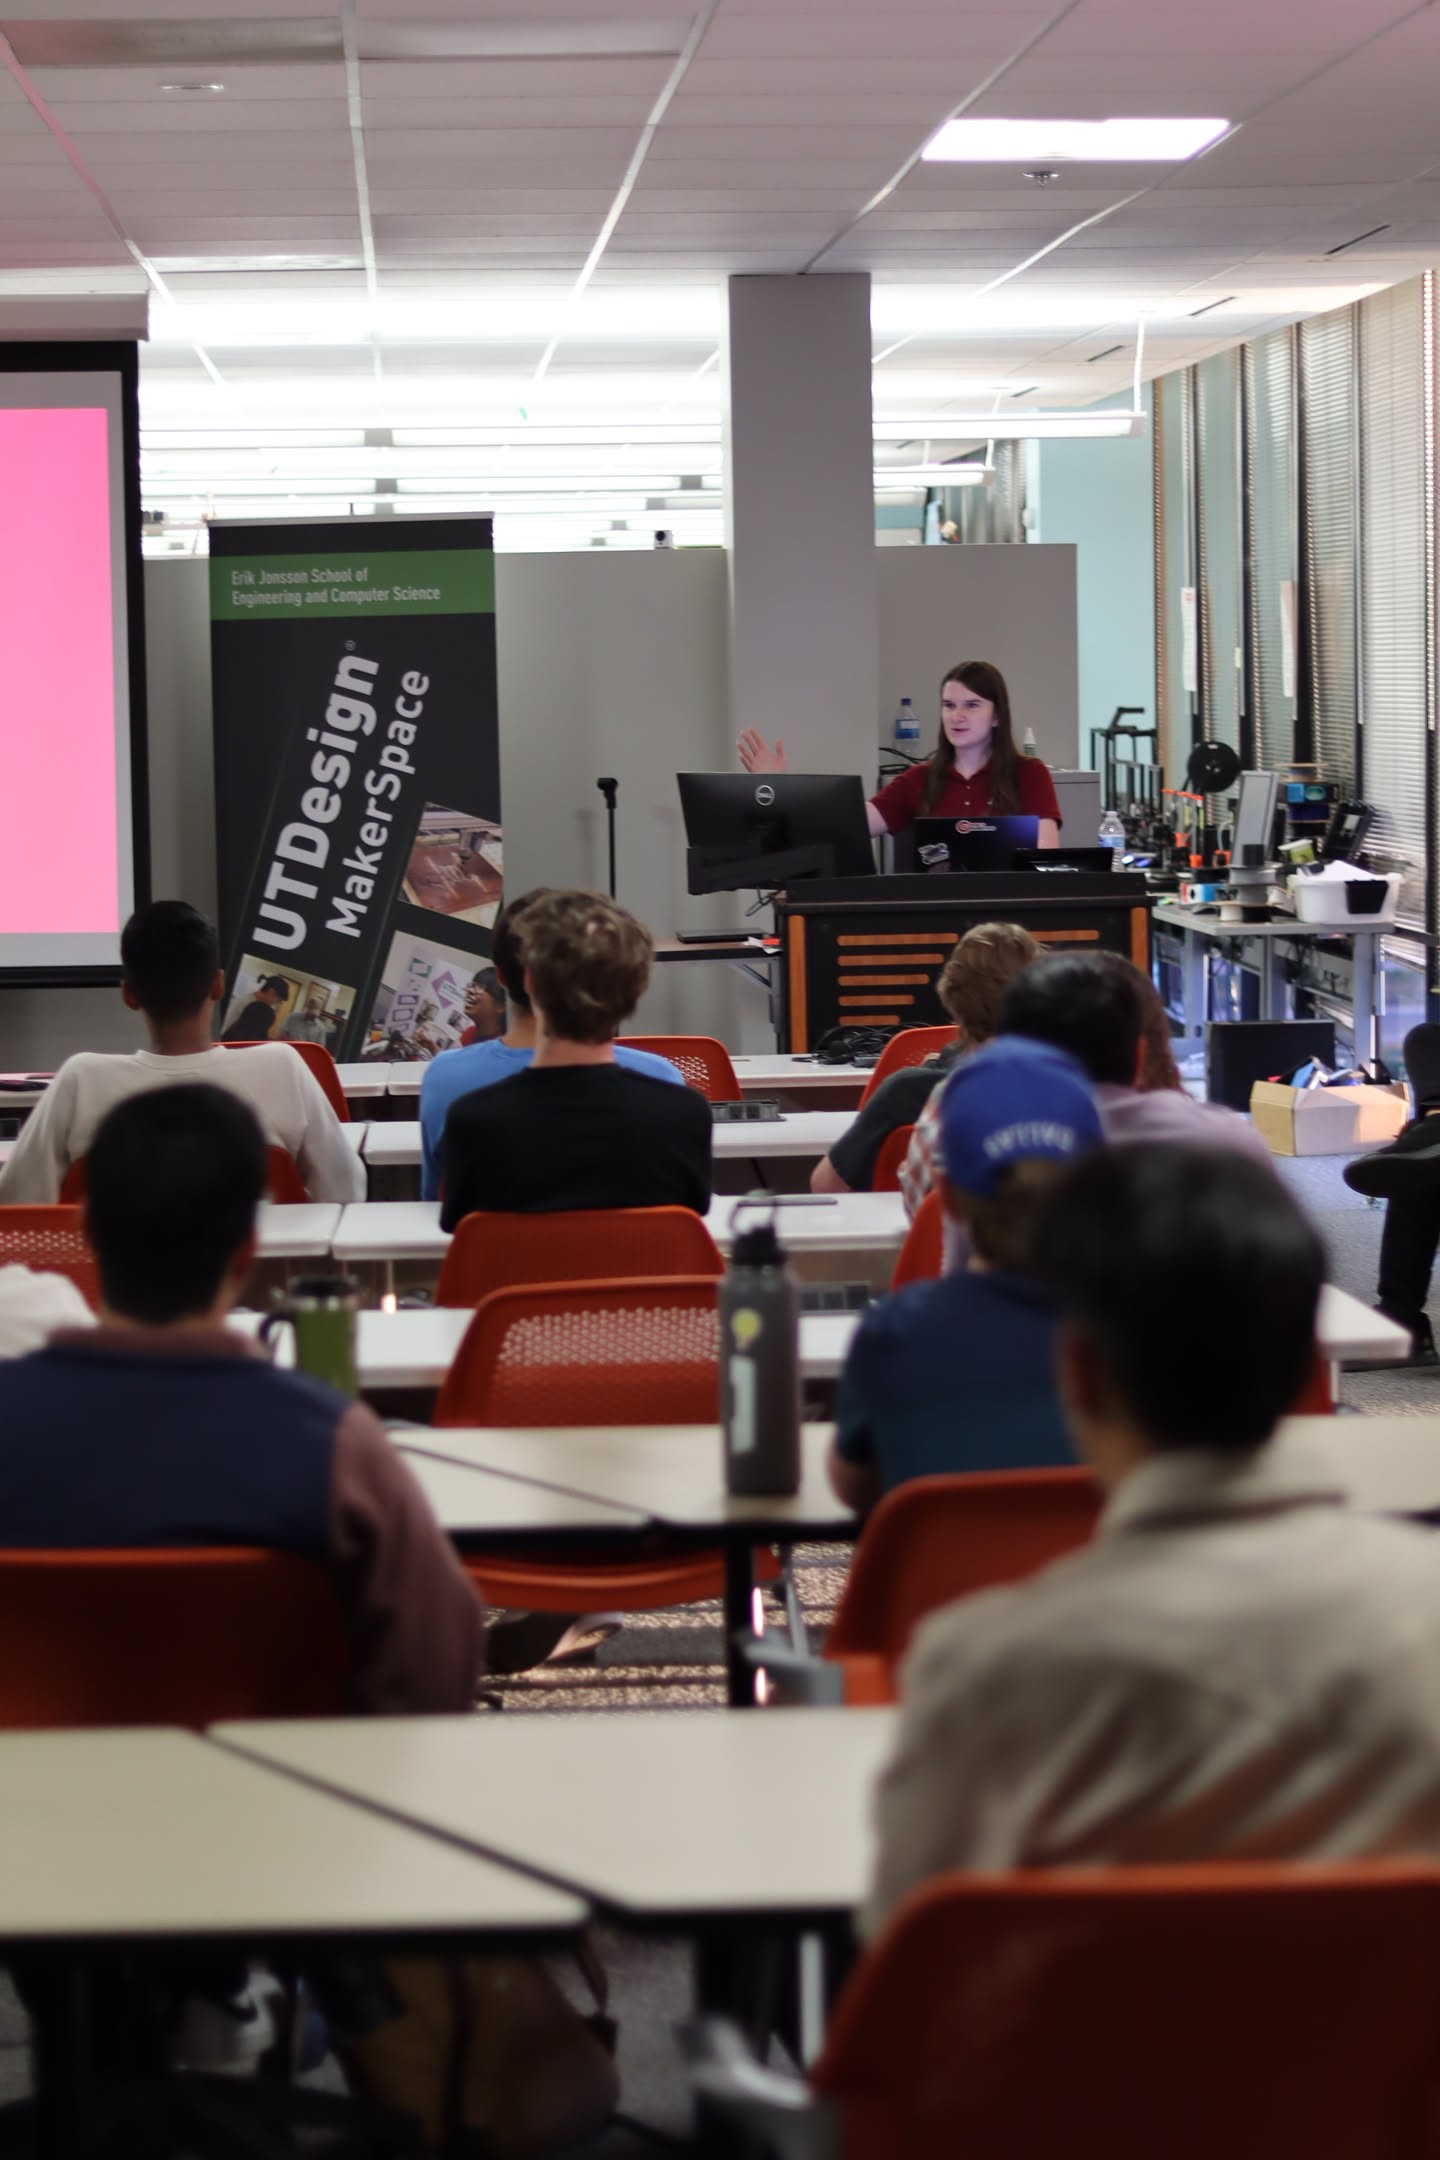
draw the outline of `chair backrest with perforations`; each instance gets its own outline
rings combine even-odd
[[[720,1276],[724,1262],[704,1221],[690,1209],[671,1206],[641,1209],[574,1211],[546,1214],[474,1213],[463,1218],[445,1255],[435,1299],[442,1306],[475,1306],[492,1292],[517,1285],[663,1275]]]
[[[899,1031],[886,1045],[871,1072],[860,1099],[863,1107],[883,1081],[896,1071],[922,1063],[955,1044],[956,1035],[954,1027],[918,1027]]]
[[[891,1131],[882,1143],[875,1162],[870,1189],[874,1191],[898,1191],[900,1187],[900,1170],[906,1158],[915,1128],[913,1123],[899,1126]]]
[[[716,1284],[712,1277],[665,1277],[521,1287],[487,1296],[475,1314],[436,1404],[435,1423],[439,1425],[576,1425],[713,1423],[718,1415],[718,1330]]]
[[[318,1082],[340,1121],[351,1122],[350,1108],[338,1075],[338,1068],[331,1052],[323,1045],[299,1040],[286,1045],[299,1055]],[[261,1045],[254,1042],[227,1042],[220,1046],[232,1050],[242,1050]]]
[[[97,1263],[84,1229],[84,1210],[77,1204],[0,1207],[0,1264],[17,1264],[66,1277],[80,1290],[92,1307],[98,1306],[100,1293]]]
[[[1101,1506],[1099,1491],[1086,1470],[1065,1468],[941,1475],[908,1480],[884,1496],[864,1528],[825,1646],[825,1655],[879,1654],[893,1667],[903,1656],[916,1625],[932,1611],[980,1589],[1020,1580],[1090,1540]]]
[[[741,1099],[741,1088],[728,1052],[717,1039],[706,1036],[657,1036],[628,1036],[622,1039],[627,1048],[647,1051],[667,1059],[679,1068],[686,1082],[713,1101],[736,1101]]]
[[[0,1730],[93,1725],[178,1724],[198,1729],[225,1718],[339,1715],[346,1710],[349,1657],[338,1604],[328,1576],[318,1564],[291,1554],[251,1548],[152,1550],[0,1551]]]
[[[926,1194],[910,1225],[892,1274],[891,1289],[896,1290],[911,1282],[939,1277],[944,1268],[944,1230],[943,1195],[937,1187]]]
[[[1440,1873],[1421,1864],[1363,1863],[1346,1866],[1199,1866],[936,1878],[906,1901],[851,1975],[836,2007],[811,2083],[837,2111],[844,2160],[934,2160],[943,2153],[997,2160],[1304,2160],[1432,2160],[1440,2121]]]

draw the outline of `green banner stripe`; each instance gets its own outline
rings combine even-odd
[[[488,549],[393,552],[361,549],[310,554],[210,558],[211,620],[258,620],[320,614],[352,620],[368,616],[474,615],[494,612],[494,557]]]

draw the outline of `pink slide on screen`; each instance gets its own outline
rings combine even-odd
[[[115,709],[108,420],[103,408],[0,410],[0,784],[0,933],[92,932],[118,929]]]

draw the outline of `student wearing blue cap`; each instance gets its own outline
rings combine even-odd
[[[1029,1276],[1031,1230],[1042,1203],[1066,1167],[1102,1140],[1099,1118],[1082,1068],[1064,1052],[1036,1041],[1002,1037],[956,1068],[945,1090],[940,1112],[946,1210],[968,1233],[970,1257],[965,1270],[907,1287],[868,1310],[856,1334],[840,1382],[829,1476],[839,1496],[863,1511],[894,1486],[915,1476],[983,1469],[1039,1467],[1073,1462],[1055,1389],[1053,1308]]]

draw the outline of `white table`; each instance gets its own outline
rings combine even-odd
[[[391,1068],[389,1064],[378,1062],[350,1062],[337,1065],[341,1089],[349,1101],[382,1098],[388,1091]]]
[[[909,1226],[901,1194],[892,1192],[844,1194],[825,1200],[776,1195],[778,1232],[801,1273],[834,1279],[853,1267],[857,1278],[885,1283]],[[355,1202],[344,1209],[333,1244],[334,1258],[344,1266],[426,1262],[439,1269],[451,1238],[440,1227],[436,1201]],[[720,1196],[713,1201],[705,1219],[722,1253],[733,1243],[729,1224],[737,1196]]]
[[[344,1212],[338,1203],[277,1204],[265,1202],[257,1212],[258,1255],[265,1260],[295,1260],[328,1259]]]
[[[453,1718],[235,1723],[214,1728],[220,1742],[398,1818],[567,1885],[613,1914],[639,1923],[696,1924],[747,1917],[811,1921],[851,1913],[869,1886],[873,1842],[870,1795],[893,1742],[896,1713],[890,1709],[809,1709],[738,1718],[706,1711],[470,1719]]]
[[[16,1143],[12,1140],[0,1140],[0,1167],[5,1163],[13,1152]]]
[[[354,1154],[364,1157],[366,1143],[371,1127],[365,1122],[352,1121],[340,1127]]]
[[[417,1060],[409,1062],[392,1064],[388,1068],[388,1094],[393,1097],[418,1097],[428,1061]]]
[[[1331,1368],[1332,1397],[1339,1401],[1340,1365],[1348,1359],[1370,1363],[1400,1363],[1410,1355],[1411,1339],[1409,1332],[1339,1287],[1327,1284],[1322,1288],[1317,1317],[1316,1337],[1322,1358]]]
[[[731,1060],[743,1094],[777,1094],[788,1090],[827,1091],[843,1102],[856,1102],[872,1075],[869,1067],[824,1064],[800,1053],[736,1054]]]
[[[786,1159],[818,1160],[834,1146],[852,1123],[852,1112],[842,1111],[793,1112],[776,1121],[718,1123],[712,1133],[712,1155],[717,1162]],[[368,1166],[382,1168],[418,1167],[422,1159],[421,1127],[418,1120],[394,1120],[346,1130],[362,1130],[368,1135],[363,1153]]]
[[[379,1394],[438,1389],[445,1379],[474,1313],[468,1308],[428,1307],[385,1311],[367,1308],[357,1315],[357,1366],[362,1391]],[[859,1316],[853,1313],[806,1313],[801,1316],[800,1348],[802,1376],[808,1380],[832,1380],[838,1376]],[[227,1324],[253,1339],[263,1316],[258,1312],[233,1312]],[[279,1362],[291,1363],[288,1330],[280,1337]]]
[[[283,1946],[298,1954],[392,1939],[395,1943],[542,1940],[575,1933],[588,1918],[585,1904],[563,1891],[265,1768],[186,1732],[145,1729],[0,1734],[0,1947],[65,1955],[61,2009],[43,2011],[34,2050],[38,2149],[57,2154],[77,2151],[86,2119],[93,2030],[92,1960],[98,1952],[224,1942],[246,1953]]]
[[[852,1538],[858,1529],[857,1517],[833,1493],[825,1469],[832,1428],[813,1424],[802,1428],[802,1478],[795,1496],[733,1497],[726,1492],[719,1424],[702,1426],[652,1426],[407,1429],[395,1435],[407,1455],[421,1451],[647,1514],[678,1542],[694,1546],[720,1545],[725,1565],[724,1611],[729,1699],[736,1706],[754,1702],[754,1677],[735,1648],[735,1635],[749,1629],[754,1579],[754,1544]]]
[[[1342,1486],[1352,1506],[1371,1513],[1440,1516],[1440,1414],[1430,1416],[1382,1415],[1297,1418],[1287,1421],[1283,1431],[1303,1437],[1307,1445],[1317,1449]]]
[[[1366,918],[1352,918],[1340,924],[1317,924],[1288,917],[1261,923],[1227,923],[1194,907],[1168,903],[1153,909],[1153,931],[1179,936],[1182,946],[1182,982],[1183,1034],[1175,1049],[1204,1046],[1208,1010],[1207,951],[1218,940],[1256,940],[1261,947],[1260,1019],[1279,1020],[1286,1018],[1287,983],[1278,948],[1279,941],[1301,942],[1346,937],[1353,942],[1353,1024],[1357,1061],[1373,1065],[1378,1052],[1378,1026],[1375,1008],[1375,974],[1377,943],[1391,925],[1366,927]]]
[[[583,1496],[484,1470],[407,1446],[402,1450],[442,1529],[459,1542],[474,1540],[496,1547],[598,1536],[609,1541],[619,1534],[642,1533],[650,1526],[648,1515]]]

